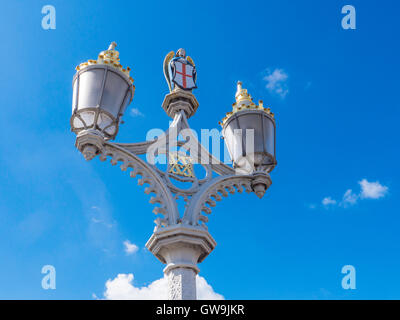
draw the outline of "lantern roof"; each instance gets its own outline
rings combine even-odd
[[[112,42],[107,50],[102,51],[98,56],[97,60],[89,60],[80,64],[76,68],[76,70],[79,71],[89,66],[98,64],[107,65],[115,69],[120,71],[127,76],[131,84],[133,84],[134,80],[130,75],[130,67],[125,68],[120,64],[119,53],[115,48],[118,45],[114,42]]]
[[[238,80],[237,85],[237,91],[235,95],[236,102],[232,106],[232,111],[225,114],[227,115],[218,123],[223,126],[228,119],[234,114],[239,111],[252,110],[260,110],[266,113],[275,121],[274,117],[274,113],[271,112],[270,108],[264,108],[262,99],[261,101],[260,99],[258,105],[254,103],[251,96],[247,91],[247,89],[242,88],[242,82]]]

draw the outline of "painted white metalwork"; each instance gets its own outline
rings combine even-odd
[[[149,202],[156,206],[153,211],[156,215],[154,231],[146,246],[160,261],[166,264],[164,272],[168,279],[170,299],[196,299],[196,275],[199,271],[197,264],[203,261],[215,247],[216,243],[207,230],[208,216],[219,200],[237,192],[254,192],[261,198],[272,183],[265,165],[255,166],[243,174],[218,160],[204,148],[190,129],[187,119],[195,114],[199,103],[190,91],[172,86],[172,79],[168,83],[171,91],[165,98],[162,107],[173,120],[164,135],[154,140],[135,143],[117,143],[109,141],[110,136],[95,127],[78,130],[72,129],[77,133],[76,146],[82,153],[86,160],[91,160],[97,156],[103,161],[109,159],[112,165],[120,164],[121,171],[128,171],[133,178],[139,175],[138,185],[146,185],[144,192],[152,195]],[[174,152],[177,159],[187,159],[186,164],[203,166],[205,173],[204,177],[197,177],[193,167],[188,171],[174,169],[173,164],[168,163],[163,171],[153,160],[158,156],[165,155],[166,159],[170,159],[170,152]],[[167,68],[173,56],[172,52],[167,57],[164,63],[165,76],[170,75]],[[184,212],[179,212],[177,201],[181,197],[185,203]],[[186,58],[184,51],[178,51],[175,57],[182,59]],[[178,135],[185,133],[186,141],[179,140]],[[174,182],[184,183],[191,186],[184,188]],[[78,93],[74,90],[74,101],[78,101]],[[190,64],[194,67],[194,62],[188,57]],[[261,112],[257,106],[253,112]],[[113,54],[115,46],[109,50]],[[235,110],[240,115],[243,110]],[[146,154],[146,160],[141,158]]]

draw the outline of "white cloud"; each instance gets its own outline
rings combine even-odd
[[[106,289],[104,293],[104,298],[110,300],[164,300],[168,299],[168,281],[166,277],[159,279],[144,287],[137,287],[132,283],[134,278],[133,274],[118,274],[116,278],[107,280],[105,285]],[[197,291],[197,300],[204,300],[208,299],[212,300],[224,300],[223,296],[214,292],[213,288],[209,285],[203,277],[197,275],[196,279]]]
[[[340,203],[330,197],[326,197],[322,200],[322,204],[326,207],[330,206],[334,206],[337,204],[342,207],[346,208],[357,203],[361,199],[378,199],[384,197],[388,191],[388,187],[381,185],[378,181],[374,182],[369,182],[365,179],[359,181],[361,189],[358,194],[353,192],[352,189],[348,189],[344,194]]]
[[[268,68],[267,71],[267,75],[263,79],[267,82],[266,87],[270,92],[278,95],[282,98],[285,98],[288,93],[289,92],[287,83],[288,77],[287,73],[282,69],[276,69],[271,72]]]
[[[149,286],[145,287],[135,287],[132,283],[134,278],[133,274],[118,274],[116,278],[112,280],[111,279],[107,280],[106,285],[106,290],[104,294],[105,299],[112,300],[160,300],[167,299],[167,281],[163,278],[152,282]]]
[[[336,200],[334,200],[330,197],[326,197],[322,200],[322,204],[325,206],[334,205],[336,204]]]
[[[369,182],[365,179],[364,179],[359,182],[359,183],[361,187],[361,195],[360,193],[361,198],[368,199],[378,199],[383,197],[387,194],[388,188],[389,187],[381,185],[378,181],[374,182]]]
[[[197,299],[200,300],[224,300],[224,297],[220,294],[216,293],[211,286],[207,282],[204,277],[198,276],[196,278]]]
[[[134,117],[139,117],[137,116],[144,117],[144,114],[137,108],[131,108],[130,111],[130,115]]]
[[[347,205],[352,205],[356,204],[359,198],[359,195],[355,194],[351,189],[348,189],[343,196],[342,201],[340,204],[345,207],[349,206]]]
[[[128,240],[127,240],[123,242],[124,247],[124,251],[129,255],[137,252],[139,248],[138,247],[138,246],[132,243]]]
[[[104,221],[100,219],[98,219],[94,217],[92,217],[91,220],[92,223],[95,224],[102,224],[104,226],[108,228],[112,228],[113,226],[113,224],[109,223],[107,223]]]

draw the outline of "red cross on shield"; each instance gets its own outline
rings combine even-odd
[[[191,89],[196,88],[196,85],[193,78],[194,78],[194,67],[179,60],[174,62],[175,70],[175,74],[173,80],[177,85],[184,89]]]

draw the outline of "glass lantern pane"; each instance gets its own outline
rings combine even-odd
[[[120,75],[110,70],[108,72],[101,104],[101,108],[109,112],[115,117],[117,117],[121,107],[127,91],[128,85],[126,81]]]
[[[105,129],[105,132],[110,135],[111,135],[111,136],[115,134],[116,130],[116,126],[114,125],[110,126],[109,128]]]
[[[275,128],[273,123],[271,119],[270,119],[266,116],[264,116],[264,122],[263,127],[264,125],[264,131],[265,147],[267,152],[274,156],[275,156]]]
[[[121,114],[124,114],[126,109],[129,104],[131,100],[132,92],[130,89],[129,91],[124,102],[124,104],[121,111]]]
[[[80,74],[79,79],[79,92],[78,105],[78,109],[82,109],[88,107],[95,107],[98,105],[101,95],[102,84],[105,70],[103,69],[91,69]]]
[[[77,91],[78,85],[78,83],[77,78],[74,82],[73,86],[73,90],[72,107],[72,113],[73,113],[77,103],[76,98],[77,100],[77,95],[78,89]]]
[[[97,124],[98,126],[101,130],[108,126],[112,123],[112,119],[110,117],[103,113],[100,113],[98,117]]]
[[[80,115],[83,120],[85,123],[87,127],[93,126],[94,122],[94,118],[95,114],[93,111],[83,111],[85,112],[81,112]]]
[[[73,127],[76,129],[80,129],[84,127],[84,125],[82,121],[77,117],[76,116],[73,120]]]
[[[245,112],[238,115],[238,119],[240,127],[243,131],[243,133],[246,138],[244,143],[247,143],[247,136],[250,135],[249,137],[250,139],[252,134],[249,130],[254,130],[254,138],[250,140],[254,143],[254,152],[265,152],[264,136],[263,127],[263,115],[260,111],[258,112]],[[245,149],[252,149],[251,146],[246,146]]]

